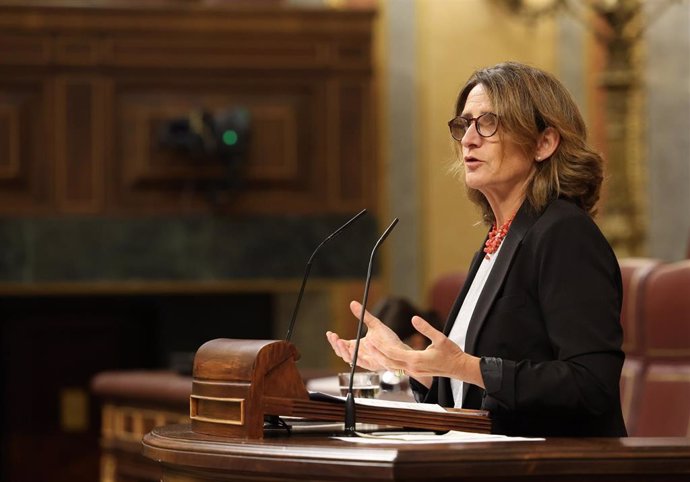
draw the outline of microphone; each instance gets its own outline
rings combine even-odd
[[[364,322],[364,318],[370,285],[374,257],[379,247],[399,221],[399,219],[395,218],[378,240],[372,250],[370,257],[367,274],[362,304],[362,309],[359,320],[356,338],[355,348],[353,354],[348,391],[346,396],[345,415],[345,436],[356,436],[356,415],[355,404],[353,394],[353,382],[357,363],[358,353]]]
[[[346,228],[362,216],[368,211],[364,209],[353,217],[331,234],[318,245],[307,262],[304,275],[296,304],[293,311],[291,321],[288,328],[285,341],[290,342],[293,331],[297,315],[310,271],[312,262],[320,248],[327,242],[342,232]]]

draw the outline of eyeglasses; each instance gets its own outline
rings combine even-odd
[[[448,122],[451,135],[456,140],[461,141],[467,131],[473,122],[479,135],[485,138],[493,136],[497,130],[499,122],[498,116],[490,111],[475,118],[469,118],[458,116]]]

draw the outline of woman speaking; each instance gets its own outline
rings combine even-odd
[[[457,151],[457,170],[463,175],[469,198],[478,205],[489,228],[487,238],[471,263],[468,276],[441,333],[417,315],[410,320],[415,329],[431,341],[425,350],[412,349],[376,318],[366,313],[367,334],[360,343],[358,365],[370,370],[403,370],[409,374],[417,400],[444,406],[489,410],[497,433],[526,436],[626,436],[619,398],[619,381],[623,360],[620,314],[622,292],[619,266],[612,250],[593,220],[603,176],[601,157],[587,145],[585,124],[568,91],[550,74],[522,64],[510,62],[476,71],[462,88],[455,105],[455,117],[448,123]],[[326,333],[334,352],[349,364],[355,341],[341,339],[336,333]],[[350,309],[359,318],[361,304],[352,301]]]

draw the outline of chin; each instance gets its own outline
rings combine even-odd
[[[469,188],[477,190],[481,190],[481,187],[485,184],[479,179],[476,178],[478,177],[471,174],[466,173],[465,178],[465,185]]]

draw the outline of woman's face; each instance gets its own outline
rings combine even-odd
[[[480,136],[476,128],[476,122],[472,122],[460,141],[465,173],[465,180],[468,187],[478,190],[484,195],[493,207],[498,203],[515,201],[519,197],[523,196],[525,184],[535,167],[535,161],[526,155],[505,131],[502,132],[499,115],[499,126],[497,132],[488,138]],[[460,115],[465,118],[475,118],[487,112],[494,112],[493,107],[482,85],[478,84],[470,91],[463,110]]]

